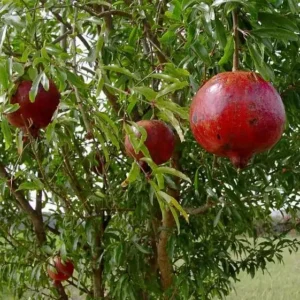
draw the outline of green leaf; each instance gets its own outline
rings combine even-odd
[[[201,41],[198,41],[194,43],[193,48],[196,53],[199,57],[204,63],[209,64],[211,63],[211,60],[209,54],[207,50],[202,43],[199,42]]]
[[[98,69],[96,73],[98,74],[98,80],[96,92],[96,96],[97,98],[100,94],[103,88],[104,82],[104,78],[102,74],[101,70]]]
[[[17,190],[17,191],[20,190],[40,190],[42,189],[40,185],[41,184],[39,184],[35,182],[24,182],[20,184]]]
[[[269,66],[264,63],[264,60],[262,56],[257,48],[256,44],[254,44],[249,41],[247,41],[247,45],[249,50],[250,55],[253,60],[255,67],[263,78],[266,80],[274,80],[274,75],[273,71]]]
[[[169,208],[173,216],[177,227],[178,233],[179,235],[180,233],[180,224],[177,212],[176,211],[172,206],[169,206]]]
[[[166,95],[170,93],[172,93],[176,91],[177,90],[183,89],[185,87],[189,85],[187,81],[182,81],[184,82],[178,82],[168,85],[162,90],[157,94],[156,99],[157,99]]]
[[[128,44],[134,46],[136,42],[137,38],[138,30],[138,26],[134,26],[129,36],[128,40]]]
[[[172,82],[179,82],[179,79],[176,77],[171,76],[167,74],[159,73],[155,73],[151,74],[147,77],[159,79]]]
[[[269,27],[273,29],[275,28],[273,27],[280,27],[284,28],[293,32],[297,32],[300,30],[299,29],[296,22],[295,24],[291,19],[288,18],[275,13],[275,12],[270,13],[264,12],[259,12],[258,15],[258,21],[261,23],[262,27]]]
[[[189,118],[189,108],[185,107],[182,107],[177,104],[176,103],[169,100],[165,100],[159,99],[156,101],[155,102],[155,106],[159,109],[163,111],[167,109],[168,110],[169,110],[175,114],[176,114],[181,118],[185,120],[188,120]]]
[[[104,154],[105,158],[107,162],[110,160],[109,155],[109,153],[104,139],[101,133],[97,130],[94,131],[96,137],[100,143],[101,144],[101,148]]]
[[[215,0],[212,5],[213,6],[219,6],[223,4],[232,2],[237,3],[244,5],[247,5],[247,1],[249,0]]]
[[[111,65],[107,66],[103,66],[101,67],[105,70],[113,71],[114,72],[123,74],[127,76],[136,80],[140,80],[140,78],[138,76],[127,69],[123,67],[120,67],[116,65]]]
[[[4,25],[1,30],[0,33],[0,54],[2,51],[3,44],[6,36],[7,29],[7,25]]]
[[[132,166],[127,178],[121,185],[123,187],[125,187],[130,183],[134,182],[138,177],[140,173],[140,168],[137,162],[135,160],[132,164]]]
[[[7,66],[7,63],[5,62],[1,62],[0,65],[0,84],[4,90],[7,90],[9,85],[9,74]]]
[[[225,29],[223,24],[218,18],[215,20],[216,28],[216,35],[217,39],[219,42],[222,49],[224,49],[226,47],[227,43],[227,38]]]
[[[8,150],[10,148],[12,141],[12,137],[11,130],[9,126],[8,122],[6,118],[2,118],[1,124],[1,128],[5,141],[5,150]]]
[[[14,103],[16,104],[7,104],[5,105],[3,113],[6,114],[12,113],[18,110],[19,108],[20,107],[18,103]]]
[[[218,200],[218,196],[217,195],[211,188],[207,188],[206,191],[209,196],[215,200]]]
[[[221,215],[223,211],[223,206],[219,211],[215,218],[213,223],[213,227],[216,227],[218,224],[220,220]]]
[[[234,43],[233,38],[234,37],[230,36],[227,41],[226,47],[225,47],[223,56],[222,57],[218,63],[220,65],[226,64],[229,60],[231,60],[233,55],[234,49]]]
[[[166,193],[162,191],[157,191],[158,195],[164,199],[169,205],[169,206],[171,205],[177,209],[185,219],[188,223],[189,222],[188,218],[189,218],[187,213],[186,212],[178,202],[175,198]]]
[[[170,45],[173,44],[177,37],[176,33],[172,30],[169,30],[165,32],[159,40],[162,44]]]
[[[45,90],[46,91],[50,90],[49,89],[49,80],[45,73],[43,71],[41,79],[41,83],[43,87]]]
[[[142,246],[139,244],[135,242],[134,243],[134,244],[139,251],[145,254],[150,254],[151,252],[152,251],[148,251],[150,250],[146,248],[147,247]]]
[[[298,13],[300,10],[298,3],[298,0],[288,0],[288,2],[291,12],[294,14]]]
[[[133,87],[132,90],[142,95],[148,100],[150,101],[156,98],[157,94],[157,92],[156,92],[152,89],[148,87],[142,86],[144,87]]]
[[[34,101],[38,91],[39,85],[41,81],[43,74],[44,73],[41,73],[37,75],[33,81],[32,86],[29,92],[29,98],[31,102],[35,102]]]
[[[86,84],[85,84],[83,79],[77,75],[67,70],[64,70],[65,73],[67,77],[67,80],[73,85],[74,85],[79,88],[86,88]]]
[[[173,168],[169,167],[159,167],[155,169],[156,170],[152,172],[155,174],[159,174],[160,173],[165,174],[169,174],[175,176],[176,176],[185,180],[190,183],[192,183],[191,182],[190,178],[181,172]]]
[[[2,17],[1,17],[4,23],[5,23],[12,26],[13,27],[17,27],[18,29],[22,29],[26,26],[25,25],[22,21],[19,15],[15,14],[12,14],[9,13],[2,15]]]
[[[98,112],[96,113],[104,122],[108,123],[113,130],[114,134],[117,136],[119,135],[119,131],[118,128],[115,123],[106,113],[102,112]]]
[[[255,29],[251,31],[251,35],[252,34],[259,38],[273,38],[281,40],[287,40],[298,41],[299,37],[294,33],[292,31],[281,28],[263,28],[259,29]]]
[[[106,126],[108,125],[104,123],[100,123],[98,126],[100,127],[101,132],[103,132],[105,134],[106,140],[109,144],[110,141],[119,151],[120,146],[119,143],[119,139],[115,136],[113,131],[112,131],[110,127]]]
[[[130,126],[127,124],[125,124],[125,127],[124,127],[127,134],[130,142],[134,149],[135,153],[139,153],[141,150],[146,157],[150,157],[149,151],[147,149],[144,144],[147,138],[147,131],[142,127],[133,122],[131,122],[131,126]]]
[[[175,129],[182,143],[185,139],[184,138],[184,134],[179,122],[175,117],[173,113],[170,111],[166,110],[162,110],[158,115],[161,119],[165,120],[170,123],[172,124],[172,125]]]

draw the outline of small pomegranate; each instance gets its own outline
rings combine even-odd
[[[147,133],[147,137],[145,143],[144,143],[148,150],[153,161],[157,164],[162,164],[168,161],[171,157],[175,147],[175,136],[170,127],[163,122],[158,120],[142,120],[138,122],[137,121],[137,125],[143,127]],[[126,134],[125,141],[125,145],[126,153],[130,156],[135,158],[139,160],[144,156],[142,152],[135,153],[134,149],[129,140],[129,138]],[[140,136],[140,133],[136,131],[136,136]],[[141,166],[142,168],[144,164],[142,162]]]
[[[285,121],[285,110],[280,96],[271,84],[263,79],[257,73],[242,71],[236,72],[226,72],[218,74],[205,83],[199,90],[193,99],[190,111],[190,125],[194,136],[198,143],[207,151],[220,156],[228,157],[236,168],[244,168],[253,155],[269,149],[277,143],[283,133]]]
[[[50,265],[47,266],[47,272],[50,278],[54,280],[55,281],[62,281],[66,280],[72,276],[74,270],[74,266],[72,262],[73,261],[68,260],[64,262],[62,260],[60,256],[56,256],[50,259]]]
[[[51,121],[53,115],[59,103],[60,99],[60,94],[54,83],[51,81],[49,81],[49,89],[47,92],[40,83],[37,94],[34,102],[31,102],[29,98],[29,92],[32,85],[31,81],[26,80],[20,82],[15,93],[12,97],[10,101],[11,104],[19,104],[20,108],[16,111],[7,115],[8,122],[16,127],[23,128],[29,127],[32,133],[36,133],[40,128],[45,128]]]

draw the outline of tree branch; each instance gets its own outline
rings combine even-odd
[[[64,164],[66,173],[68,176],[70,180],[70,183],[74,191],[78,198],[81,202],[88,214],[91,214],[91,208],[88,204],[87,200],[84,196],[82,190],[82,189],[77,179],[69,161],[68,156],[63,146],[62,151]]]
[[[190,215],[197,215],[206,213],[209,209],[217,205],[219,203],[217,202],[211,202],[213,201],[209,202],[200,207],[196,208],[189,208],[187,207],[183,209]]]
[[[57,37],[52,43],[53,44],[60,43],[58,42],[62,41],[62,45],[61,45],[64,50],[66,50],[66,37],[72,33],[72,30],[68,29],[70,30],[64,31],[64,32],[61,36]],[[62,25],[62,30],[64,30],[65,26],[64,24],[60,24]]]
[[[54,284],[54,285],[60,296],[59,300],[68,300],[69,298],[65,291],[64,287],[60,281],[56,281]]]
[[[44,227],[43,220],[41,214],[39,215],[31,206],[24,196],[22,192],[18,191],[18,188],[14,180],[10,180],[10,176],[7,172],[4,166],[0,162],[0,177],[1,177],[6,180],[7,184],[23,211],[26,212],[29,216],[33,225],[34,229],[39,245],[45,244],[46,240],[46,235]]]
[[[96,12],[91,8],[85,5],[79,5],[75,4],[75,6],[83,10],[96,17],[101,18],[107,16],[111,16],[115,15],[117,16],[121,16],[132,19],[132,15],[129,13],[119,10],[108,10],[98,13]]]
[[[54,15],[57,20],[64,25],[67,29],[72,31],[73,29],[72,25],[64,20],[57,12],[54,12],[50,7],[50,12]],[[77,33],[77,37],[79,38],[86,48],[88,50],[92,49],[91,48],[89,44],[81,34]],[[46,0],[40,0],[41,3],[44,4],[46,3]]]

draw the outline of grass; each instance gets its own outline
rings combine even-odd
[[[253,279],[246,273],[239,274],[240,282],[234,283],[233,285],[236,290],[231,293],[225,300],[277,300],[300,299],[300,252],[289,254],[288,250],[285,250],[283,254],[285,263],[281,264],[279,262],[273,263],[269,263],[267,266],[269,273],[265,272],[264,275],[260,270]]]

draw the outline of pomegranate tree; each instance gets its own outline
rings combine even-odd
[[[168,161],[171,157],[175,147],[175,136],[170,127],[163,122],[158,120],[142,120],[138,122],[137,121],[137,125],[143,127],[147,133],[147,137],[144,143],[147,148],[152,159],[157,165],[162,164]],[[125,145],[126,153],[130,156],[135,158],[139,161],[144,156],[142,152],[135,153],[134,149],[129,139],[128,135],[126,135],[125,140]],[[136,136],[138,137],[140,136],[140,132],[136,131]],[[140,163],[143,165],[143,162]]]
[[[244,168],[253,155],[269,149],[277,143],[283,133],[285,121],[285,111],[281,98],[271,83],[264,80],[257,73],[242,71],[235,72],[226,72],[218,74],[205,83],[198,91],[193,100],[190,111],[190,123],[193,134],[198,143],[207,151],[220,156],[228,157],[236,168]]]
[[[73,261],[68,260],[64,261],[63,262],[60,256],[56,256],[52,258],[51,257],[50,263],[47,267],[47,272],[50,278],[54,280],[55,281],[62,281],[66,280],[72,276],[74,270],[74,266],[72,262]]]
[[[51,121],[53,115],[58,106],[60,99],[60,94],[58,90],[53,81],[49,81],[49,89],[47,92],[40,83],[37,94],[33,103],[29,98],[29,93],[32,86],[32,81],[25,80],[18,83],[17,89],[15,93],[10,100],[10,104],[19,104],[19,109],[16,111],[7,115],[8,122],[16,127],[24,129],[25,128],[29,128],[29,130],[32,134],[37,133],[40,128],[45,128]]]

